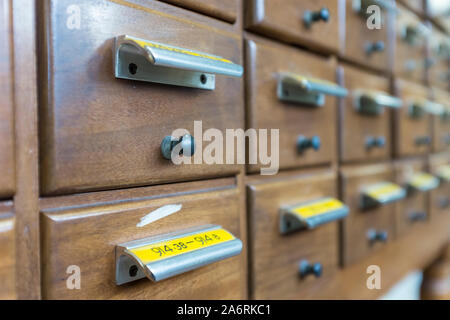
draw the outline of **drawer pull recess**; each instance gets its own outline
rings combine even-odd
[[[323,106],[325,102],[325,95],[341,97],[345,97],[348,93],[347,89],[339,86],[332,82],[319,79],[308,78],[303,76],[290,73],[280,73],[277,88],[277,96],[282,101],[306,104],[314,106]]]
[[[355,99],[354,102],[354,106],[357,111],[363,114],[370,115],[378,115],[382,113],[385,107],[395,108],[400,108],[403,104],[401,99],[389,95],[383,92],[373,91],[363,91],[357,90],[354,94]]]
[[[237,77],[241,77],[243,73],[243,67],[221,57],[209,54],[150,41],[144,40],[126,35],[123,35],[115,38],[115,75],[117,78],[150,82],[203,89],[210,90],[215,90],[215,74]]]
[[[436,171],[436,175],[444,182],[449,182],[450,180],[450,165],[442,165],[444,166],[439,166]]]
[[[406,195],[406,190],[396,184],[389,182],[382,182],[374,184],[368,187],[362,192],[361,203],[363,208],[368,208],[389,203],[403,199]]]
[[[349,208],[338,200],[330,197],[325,197],[314,200],[305,202],[295,205],[285,206],[280,209],[280,223],[279,225],[281,234],[285,234],[302,229],[313,229],[323,224],[345,218],[349,212]]]
[[[438,116],[440,116],[444,115],[445,111],[445,109],[443,105],[426,100],[414,100],[416,101],[412,101],[409,105],[409,113],[410,117],[415,118],[421,118],[427,113]]]
[[[408,186],[409,190],[416,191],[426,192],[436,188],[439,186],[439,179],[432,175],[424,172],[420,172],[413,174],[413,175],[410,180],[409,179]]]
[[[146,277],[153,282],[157,282],[201,267],[239,254],[242,250],[242,242],[220,226],[214,225],[208,225],[201,227],[193,228],[178,232],[143,239],[122,244],[116,246],[116,284],[119,285],[134,281]]]

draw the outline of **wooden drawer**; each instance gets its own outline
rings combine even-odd
[[[187,11],[156,1],[139,1],[139,5],[106,1],[80,1],[74,8],[71,1],[43,1],[44,23],[51,38],[47,38],[42,46],[48,51],[43,53],[45,69],[43,73],[49,77],[44,82],[44,91],[41,112],[41,163],[42,193],[49,194],[160,183],[217,176],[231,175],[241,168],[237,165],[175,165],[161,155],[161,141],[176,129],[186,129],[194,136],[194,121],[202,121],[203,132],[212,127],[225,132],[225,128],[244,128],[243,85],[241,78],[216,75],[215,90],[206,90],[115,78],[113,62],[114,37],[127,35],[161,43],[167,45],[198,50],[209,54],[220,55],[241,65],[242,43],[240,36],[232,32],[232,26],[206,18],[198,17],[199,21],[187,20]],[[75,18],[79,9],[83,15],[79,30]],[[201,141],[196,141],[197,147],[196,153],[202,152]],[[188,54],[193,59],[205,57],[201,54]],[[184,49],[172,49],[177,53],[186,53]],[[208,77],[198,77],[203,81],[208,81]],[[69,5],[72,14],[67,16]],[[215,61],[218,57],[206,56]],[[108,17],[99,21],[98,16]]]
[[[429,45],[428,51],[429,49],[428,66],[428,80],[432,85],[437,86],[448,91],[450,82],[450,39],[444,34],[437,30],[433,30],[429,38],[428,46]]]
[[[249,182],[247,187],[248,193],[250,259],[251,295],[252,299],[293,299],[310,298],[320,293],[321,288],[327,285],[327,279],[337,270],[338,262],[338,227],[337,222],[331,222],[313,229],[301,229],[285,235],[280,234],[280,208],[287,205],[293,205],[323,197],[337,197],[337,187],[336,174],[331,170],[316,170],[307,172],[280,173],[277,178],[263,179],[259,178]],[[299,265],[303,260],[312,263],[321,263],[324,272],[320,278],[313,275],[302,278],[299,273]]]
[[[246,40],[246,59],[247,81],[247,109],[248,113],[247,128],[267,129],[270,136],[270,129],[279,129],[279,150],[280,168],[292,168],[300,166],[324,163],[329,163],[335,160],[336,146],[335,134],[336,130],[337,101],[335,97],[326,96],[324,105],[320,107],[299,103],[282,101],[278,96],[277,92],[279,83],[283,74],[288,73],[335,82],[336,62],[332,57],[328,59],[261,39],[253,37]],[[300,136],[310,139],[317,136],[320,140],[320,144],[317,149],[311,148],[299,151],[298,142]],[[261,164],[248,166],[251,172],[256,172]]]
[[[396,203],[396,235],[401,235],[405,233],[416,224],[426,222],[429,218],[429,214],[427,205],[428,201],[428,192],[412,191],[414,190],[409,189],[408,194],[404,199]],[[398,185],[407,186],[414,174],[426,171],[426,165],[424,160],[420,159],[416,159],[412,160],[399,160],[394,164],[395,176],[395,181]]]
[[[394,178],[393,172],[391,164],[384,164],[353,166],[342,167],[340,172],[342,201],[348,205],[350,209],[350,214],[342,223],[342,263],[346,266],[356,262],[384,245],[383,241],[370,241],[370,233],[374,231],[380,234],[385,233],[387,237],[386,241],[389,242],[394,238],[395,222],[395,203],[381,205],[366,209],[362,207],[362,194],[366,188],[382,182],[392,182]]]
[[[188,9],[232,23],[236,21],[238,14],[241,5],[240,0],[160,0],[169,3]]]
[[[433,152],[437,152],[450,151],[450,94],[446,91],[435,88],[432,89],[432,94],[435,102],[443,106],[444,108],[444,113],[441,115],[432,115],[433,139],[433,147],[432,145]]]
[[[12,207],[11,203],[0,203],[0,300],[11,299],[17,299],[16,293],[15,272],[16,268],[15,261],[15,246],[14,223],[14,217],[12,213]]]
[[[342,35],[343,31],[342,26],[344,0],[284,0],[282,4],[276,0],[252,0],[244,2],[246,6],[246,27],[252,30],[287,42],[299,44],[304,46],[327,51],[337,52],[339,48],[339,39]],[[305,22],[305,13],[307,21],[311,13],[323,14],[317,16],[318,20],[309,24]],[[323,18],[328,14],[328,21],[324,22]],[[320,11],[325,8],[328,12]]]
[[[402,4],[408,8],[408,9],[412,10],[418,14],[424,14],[424,0],[402,0],[397,1]],[[428,0],[425,0],[426,1]]]
[[[341,46],[344,57],[355,62],[374,68],[386,71],[389,67],[388,28],[388,16],[385,10],[381,10],[382,22],[381,29],[369,29],[367,25],[368,17],[360,13],[360,11],[355,9],[355,5],[360,0],[347,0],[345,7],[345,37],[341,37]]]
[[[45,199],[41,216],[43,276],[42,281],[43,297],[47,299],[246,299],[245,260],[245,252],[233,257],[157,282],[143,279],[119,286],[115,284],[115,246],[122,243],[193,227],[211,224],[219,225],[240,239],[245,239],[239,196],[239,191],[234,184],[234,178],[152,187],[141,190],[128,190],[69,197],[65,199]],[[137,226],[141,218],[165,205],[178,205],[179,211],[141,227]],[[81,290],[68,290],[65,285],[70,274],[65,272],[69,266],[79,266],[81,273]]]
[[[450,214],[450,182],[448,181],[441,180],[439,187],[431,191],[430,193],[429,212],[430,210],[431,219],[437,219],[444,214]],[[432,174],[437,176],[440,169],[444,166],[450,165],[450,152],[443,152],[445,153],[434,154],[429,156],[429,169]]]
[[[403,104],[402,108],[395,110],[394,139],[394,153],[398,156],[405,156],[425,154],[431,150],[432,139],[431,120],[431,114],[425,109],[428,96],[428,89],[416,83],[401,80],[397,80],[395,89],[397,96],[401,97]]]
[[[395,63],[394,71],[397,76],[421,82],[425,81],[425,48],[425,41],[428,34],[429,30],[421,20],[416,15],[400,5],[397,6],[398,12],[396,16],[395,29],[396,36],[395,57],[394,63]]]
[[[0,47],[0,96],[2,97],[0,103],[0,170],[2,173],[0,177],[0,198],[8,198],[12,196],[15,188],[14,143],[13,109],[12,72],[11,42],[10,35],[11,30],[10,11],[10,1],[2,1],[0,4],[0,15],[2,18],[0,22],[0,40],[2,44]]]
[[[387,159],[390,155],[391,138],[390,131],[391,112],[383,107],[380,114],[372,115],[365,114],[357,110],[357,98],[360,92],[369,92],[373,91],[389,93],[389,83],[386,78],[362,71],[356,68],[346,65],[342,68],[340,68],[341,78],[340,84],[349,90],[349,94],[347,98],[343,99],[339,109],[340,113],[339,119],[340,125],[339,135],[340,145],[340,157],[343,162]],[[384,144],[373,145],[369,143],[370,138],[382,142],[384,139]]]

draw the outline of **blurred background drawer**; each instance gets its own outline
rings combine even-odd
[[[246,299],[245,262],[245,253],[157,282],[143,279],[119,286],[115,284],[115,246],[126,242],[209,224],[219,225],[240,239],[245,239],[244,228],[241,224],[241,215],[245,212],[240,208],[239,192],[234,183],[234,178],[211,180],[206,183],[195,182],[166,186],[157,186],[132,190],[105,192],[97,194],[70,197],[69,200],[55,198],[46,199],[41,217],[43,270],[42,275],[43,298],[50,299]],[[177,205],[180,210],[144,226],[137,226],[143,217],[166,205]],[[67,268],[72,265],[79,266],[81,273],[81,290],[67,290],[66,280],[70,274],[66,273]]]
[[[388,107],[380,106],[380,113],[378,114],[358,110],[358,105],[361,104],[359,97],[367,95],[373,96],[372,99],[377,99],[377,96],[388,95],[389,89],[389,83],[386,78],[370,73],[365,72],[349,65],[344,65],[340,67],[341,80],[340,84],[348,89],[349,93],[348,97],[342,100],[339,119],[340,123],[339,137],[340,141],[340,159],[345,162],[369,160],[377,160],[386,159],[390,157],[391,137],[391,128],[390,124],[391,114]]]
[[[432,115],[433,129],[433,152],[437,152],[450,151],[450,95],[447,91],[435,88],[432,88],[432,94],[434,102],[440,104],[444,108],[442,115]]]
[[[398,0],[398,3],[400,3],[409,9],[420,15],[423,15],[424,13],[424,2],[428,0]]]
[[[367,7],[365,3],[369,3],[372,1],[356,0],[347,0],[345,7],[345,37],[342,37],[341,42],[342,52],[345,58],[369,67],[381,70],[388,70],[389,66],[388,29],[390,26],[388,22],[388,10],[381,7],[381,29],[369,29],[367,25],[368,21],[369,15],[365,14]]]
[[[43,9],[44,22],[52,36],[45,41],[47,50],[44,54],[48,86],[44,88],[41,116],[41,161],[42,193],[50,194],[144,185],[228,175],[238,172],[240,167],[236,165],[176,165],[162,157],[160,145],[165,136],[170,136],[175,129],[187,129],[193,135],[194,121],[202,121],[203,132],[212,127],[223,131],[227,128],[244,128],[243,80],[220,75],[216,76],[215,90],[204,90],[115,78],[113,62],[114,37],[122,35],[128,35],[173,46],[197,50],[209,54],[220,55],[238,64],[242,64],[242,42],[239,35],[218,27],[220,21],[201,24],[183,17],[185,10],[171,7],[170,13],[165,12],[169,5],[159,2],[141,1],[142,5],[119,4],[108,1],[81,1],[76,4],[84,15],[79,30],[75,25],[68,29],[66,12],[72,1],[46,1]],[[97,16],[108,17],[99,21]]]
[[[264,34],[287,42],[299,44],[311,48],[323,50],[330,52],[337,52],[339,48],[339,39],[343,31],[340,25],[343,17],[339,16],[340,6],[342,7],[344,0],[285,0],[281,2],[276,0],[251,0],[245,1],[246,9],[246,27],[253,31]]]
[[[233,23],[237,20],[238,11],[240,8],[240,0],[161,0],[161,1],[169,3],[188,9],[207,15],[213,17],[223,20],[227,22]]]
[[[305,103],[287,102],[279,98],[278,87],[282,75],[288,73],[299,76],[335,82],[336,62],[334,58],[325,58],[254,37],[246,40],[246,54],[247,86],[247,108],[248,112],[247,127],[258,129],[279,129],[280,163],[280,169],[291,168],[307,165],[329,163],[335,160],[336,146],[335,134],[336,130],[337,101],[335,97],[326,95],[323,106],[317,106]],[[314,140],[315,144],[311,143],[308,147],[303,148],[298,142],[301,137],[310,141]],[[249,165],[250,172],[256,172],[261,165]]]
[[[425,81],[426,47],[426,38],[429,36],[430,30],[415,14],[399,4],[397,7],[398,13],[395,17],[395,36],[396,40],[395,45],[395,55],[394,64],[395,62],[394,72],[397,76],[421,82]]]
[[[15,233],[14,224],[15,220],[12,211],[12,203],[8,202],[0,202],[0,300],[11,299],[16,299],[16,283],[15,281],[16,267],[15,256],[16,258],[15,247]]]
[[[15,186],[14,145],[13,105],[12,70],[12,65],[10,32],[12,32],[10,22],[10,1],[1,1],[0,6],[0,15],[2,18],[0,22],[0,41],[2,44],[0,47],[0,95],[1,99],[0,104],[0,172],[3,172],[0,176],[0,198],[10,198],[14,193]]]
[[[342,223],[342,259],[343,265],[347,266],[360,260],[379,248],[385,243],[394,239],[395,223],[395,204],[393,203],[375,206],[367,209],[362,206],[362,196],[365,189],[382,182],[392,182],[394,177],[392,168],[390,164],[378,164],[374,165],[347,166],[342,167],[340,172],[341,190],[342,195],[341,199],[350,209],[350,214]]]
[[[444,214],[450,214],[450,181],[441,178],[439,187],[435,189],[430,192],[430,200],[429,207],[431,219],[437,219]],[[450,166],[450,152],[443,152],[445,153],[434,154],[429,156],[429,168],[432,175],[438,176],[438,172],[445,166]]]
[[[450,40],[448,36],[436,29],[434,29],[429,38],[429,55],[427,60],[428,72],[428,80],[431,84],[439,87],[443,89],[448,90],[450,86]]]
[[[411,229],[416,224],[425,222],[429,219],[428,206],[429,193],[410,189],[408,189],[408,194],[405,199],[397,202],[395,211],[396,219],[396,235],[402,235]],[[395,182],[399,185],[407,187],[414,175],[426,171],[426,164],[424,160],[420,159],[409,159],[407,160],[399,160],[394,163]]]
[[[338,227],[337,222],[331,222],[313,229],[307,229],[297,230],[283,236],[280,232],[280,208],[324,197],[337,197],[337,187],[336,174],[331,170],[312,170],[303,173],[299,172],[293,172],[284,174],[280,173],[278,177],[266,179],[261,178],[250,181],[247,187],[248,191],[249,229],[250,254],[251,298],[256,299],[298,299],[311,297],[318,294],[326,284],[329,278],[338,268]],[[323,273],[319,278],[313,274],[302,278],[299,272],[299,266],[302,260],[314,264],[319,263]]]
[[[416,83],[403,80],[397,80],[395,84],[395,91],[397,96],[401,98],[403,102],[403,106],[395,111],[394,122],[394,152],[396,156],[407,156],[424,154],[431,151],[432,138],[431,117],[428,96],[428,89],[425,87]]]

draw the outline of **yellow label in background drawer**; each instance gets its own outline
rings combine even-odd
[[[404,194],[404,189],[402,188],[398,185],[393,183],[387,182],[384,182],[377,184],[368,188],[364,193],[374,199],[376,199],[382,202],[388,200],[393,197],[397,195],[399,196]]]
[[[450,181],[450,165],[445,165],[437,168],[436,172],[439,178],[440,178],[446,181]]]
[[[216,229],[213,230],[202,232],[165,241],[159,242],[128,250],[131,254],[135,255],[142,263],[147,264],[156,261],[165,259],[208,247],[221,243],[222,243],[236,239],[233,235],[224,229]]]
[[[439,185],[439,181],[437,178],[430,174],[422,172],[414,174],[409,183],[410,186],[417,189],[424,191],[426,191],[435,188]]]
[[[292,208],[290,211],[297,214],[303,218],[307,218],[318,215],[324,214],[344,207],[344,204],[338,200],[333,198],[326,198],[318,201]]]

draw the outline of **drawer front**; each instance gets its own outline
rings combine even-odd
[[[433,152],[439,152],[450,151],[450,94],[446,91],[433,88],[434,103],[435,102],[445,107],[445,114],[440,116],[438,115],[432,115],[433,129]]]
[[[424,12],[424,6],[423,8],[424,1],[422,0],[399,0],[398,2],[403,4],[403,5],[416,12],[419,14],[423,14]]]
[[[14,218],[10,204],[0,203],[0,300],[11,299],[17,299],[16,293],[15,272],[16,268],[15,255],[15,247],[14,224]]]
[[[46,194],[160,183],[231,174],[239,170],[239,165],[209,165],[204,163],[197,165],[175,165],[161,155],[161,141],[176,129],[186,129],[194,136],[194,121],[202,121],[203,132],[210,128],[215,128],[223,132],[228,128],[243,128],[243,87],[241,78],[216,75],[215,90],[204,90],[114,78],[112,50],[116,36],[127,35],[147,40],[222,56],[241,65],[241,37],[217,26],[213,20],[210,26],[188,20],[183,17],[181,9],[167,11],[169,6],[160,2],[140,1],[141,5],[129,5],[125,2],[101,1],[80,1],[74,8],[71,1],[45,1],[44,11],[45,21],[52,36],[47,42],[46,62],[49,76],[41,116],[42,191]],[[83,18],[78,26],[76,20],[79,10]],[[196,141],[197,152],[202,152],[201,141]],[[99,23],[97,16],[108,17]],[[181,12],[172,17],[173,11]]]
[[[444,214],[450,214],[450,182],[441,180],[439,187],[431,191],[430,190],[429,212],[430,210],[431,219],[438,219]],[[434,154],[429,156],[429,165],[431,174],[437,175],[438,169],[439,168],[445,165],[450,165],[450,152],[443,152],[445,153]]]
[[[427,99],[428,93],[427,88],[416,83],[398,80],[396,84],[397,94],[403,101],[403,106],[399,109],[395,111],[394,139],[395,143],[394,151],[397,156],[405,156],[425,154],[431,151],[432,137],[431,120],[432,116],[425,111],[421,116],[414,116],[413,106],[415,102]]]
[[[369,233],[373,230],[377,232],[386,232],[387,236],[387,242],[391,241],[394,237],[395,215],[395,203],[382,205],[368,209],[362,209],[361,204],[361,195],[363,190],[372,185],[385,181],[393,181],[394,176],[391,166],[387,164],[345,167],[341,169],[341,183],[342,201],[348,205],[350,209],[350,214],[342,223],[342,263],[346,266],[356,262],[383,246],[384,242],[380,241],[371,242],[369,239]]]
[[[425,30],[427,30],[425,26],[419,18],[413,13],[408,10],[404,7],[398,5],[397,9],[399,10],[396,16],[395,31],[396,35],[395,58],[395,66],[394,71],[397,76],[421,82],[425,80],[425,42],[427,35]]]
[[[298,299],[311,297],[318,294],[329,278],[337,269],[338,263],[338,229],[337,222],[331,222],[310,230],[298,230],[286,235],[280,235],[280,218],[279,213],[280,207],[323,197],[337,197],[337,192],[336,174],[329,170],[308,174],[292,174],[283,179],[248,184],[248,193],[250,236],[250,256],[251,265],[250,270],[252,299]],[[318,278],[313,275],[302,278],[299,274],[299,263],[305,260],[311,263],[321,263],[324,273]]]
[[[367,115],[360,112],[356,109],[356,95],[359,90],[375,90],[389,93],[389,85],[388,80],[382,77],[367,73],[350,66],[344,66],[341,70],[343,74],[341,85],[345,86],[349,91],[348,97],[342,100],[339,119],[340,123],[340,159],[345,162],[355,161],[388,159],[390,152],[391,141],[390,134],[390,125],[391,113],[387,108],[377,115]],[[378,139],[384,139],[384,145],[369,147],[368,140],[373,138]]]
[[[337,52],[339,48],[339,39],[343,31],[341,27],[342,13],[343,0],[284,0],[282,4],[276,0],[252,0],[245,1],[246,9],[246,26],[250,29],[284,41],[291,42],[309,47],[328,51]],[[310,16],[317,14],[316,22],[310,22]],[[327,21],[324,21],[325,16],[328,16]]]
[[[11,26],[9,1],[2,1],[0,4],[0,15],[2,18],[0,22],[0,40],[2,44],[0,48],[0,96],[2,97],[0,103],[0,170],[2,173],[0,177],[0,198],[8,198],[13,195],[15,186],[14,162],[13,117],[13,107],[12,76],[11,43],[10,38]]]
[[[430,83],[434,85],[445,90],[449,90],[450,74],[450,41],[446,35],[434,29],[429,38],[429,51],[428,78]]]
[[[426,222],[429,218],[429,214],[427,206],[429,196],[429,192],[412,191],[410,190],[404,199],[396,203],[395,213],[396,219],[396,235],[402,235],[409,231],[413,227],[418,224]],[[425,162],[421,160],[402,160],[404,161],[399,161],[394,164],[395,176],[395,181],[398,185],[405,186],[415,173],[427,171],[426,170]]]
[[[240,0],[160,0],[169,3],[188,9],[207,15],[213,17],[223,20],[227,22],[233,23],[235,22],[241,5]]]
[[[241,212],[238,189],[233,186],[216,186],[214,181],[205,185],[211,192],[183,185],[161,186],[149,188],[148,194],[137,189],[134,196],[142,200],[132,201],[115,197],[114,203],[84,205],[80,198],[77,206],[44,209],[41,216],[42,236],[43,282],[43,297],[47,299],[240,299],[246,299],[245,262],[244,253],[180,274],[158,282],[153,282],[145,278],[120,286],[115,284],[115,246],[127,242],[210,224],[219,225],[240,239],[245,239],[240,222]],[[165,217],[145,225],[137,226],[143,217],[166,205],[177,205],[179,210]],[[68,290],[66,284],[71,274],[67,272],[69,266],[78,266],[81,273],[81,289]],[[205,188],[204,182],[199,188]]]
[[[345,18],[345,36],[342,41],[344,41],[342,44],[345,57],[353,61],[373,68],[384,70],[388,69],[389,62],[388,55],[389,50],[388,45],[388,31],[387,14],[383,10],[381,11],[382,21],[381,29],[369,29],[367,25],[368,21],[368,17],[364,16],[358,11],[354,10],[354,3],[359,1],[357,0],[346,0]]]
[[[248,91],[247,110],[249,115],[247,123],[248,128],[267,129],[270,136],[271,129],[279,129],[279,154],[280,168],[292,168],[300,166],[332,162],[335,158],[336,148],[336,143],[335,139],[337,106],[336,97],[326,96],[324,105],[320,107],[291,102],[282,102],[277,95],[277,89],[280,73],[289,72],[300,75],[335,82],[335,74],[336,64],[335,60],[321,58],[305,52],[262,40],[246,40],[246,67],[248,74]],[[299,151],[298,140],[300,136],[310,139],[318,136],[320,140],[320,147],[316,150],[312,148]],[[251,172],[256,172],[261,164],[248,166]]]

